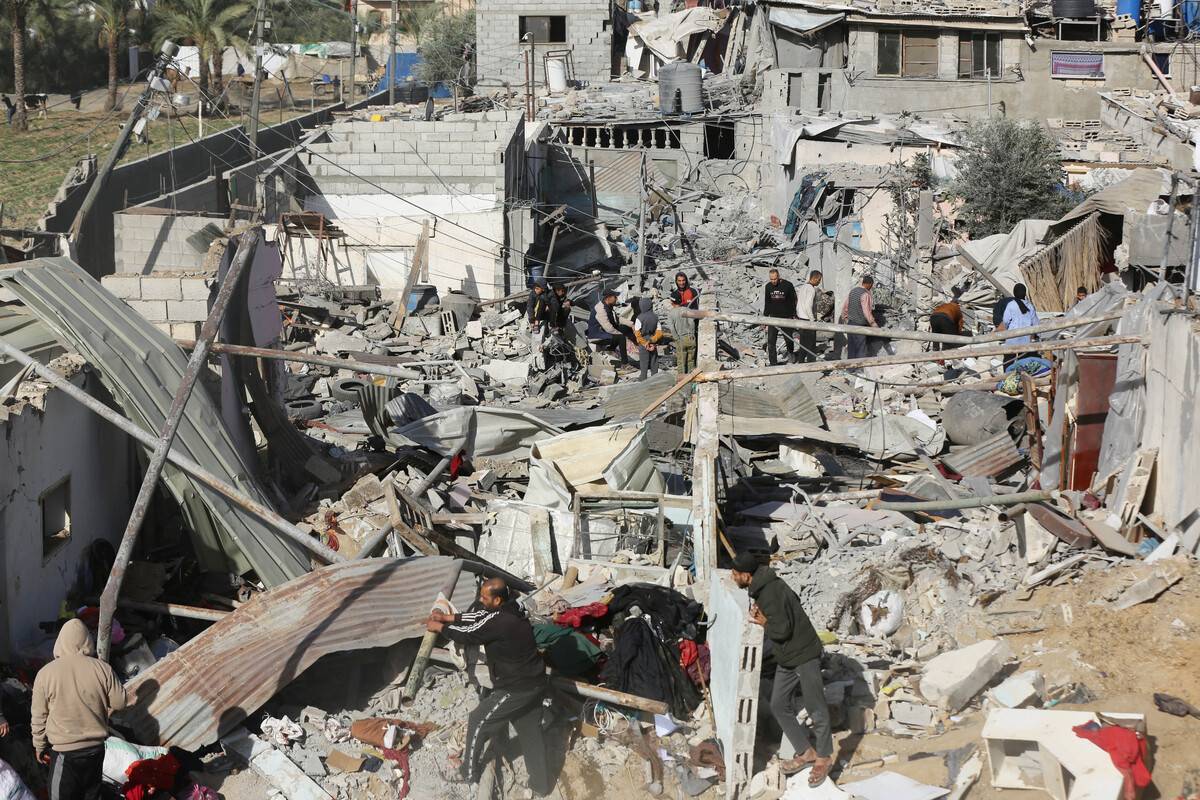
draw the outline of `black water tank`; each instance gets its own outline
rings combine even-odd
[[[1091,18],[1096,16],[1096,5],[1095,0],[1052,0],[1052,13],[1054,17],[1072,19]]]

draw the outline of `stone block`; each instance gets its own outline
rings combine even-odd
[[[141,298],[145,300],[182,300],[180,279],[173,277],[145,276],[141,280]]]
[[[130,307],[145,319],[154,322],[165,322],[168,320],[167,311],[167,301],[159,300],[150,301],[138,300],[130,300],[128,303]],[[169,334],[169,327],[167,331]]]
[[[210,279],[203,277],[184,277],[179,279],[180,285],[181,295],[178,299],[186,301],[203,301],[207,303],[212,293],[212,288],[210,285]]]
[[[990,691],[989,696],[998,704],[1008,708],[1016,708],[1039,704],[1045,689],[1045,680],[1041,672],[1037,670],[1029,670],[1011,676]]]
[[[890,704],[890,717],[897,722],[912,727],[931,728],[937,723],[937,715],[934,708],[923,704],[898,701]]]
[[[203,323],[199,322],[170,322],[170,334],[173,339],[194,341],[199,338],[199,333]]]
[[[135,299],[140,298],[140,279],[138,275],[116,274],[103,276],[101,280],[102,286],[115,296],[124,299]]]
[[[168,336],[170,336],[171,327],[169,322],[162,321],[156,321],[152,322],[153,326],[158,330]]]
[[[925,665],[919,687],[925,699],[952,713],[958,711],[970,702],[998,674],[1012,654],[1007,643],[999,640],[986,640],[970,646],[942,654],[932,659]]]
[[[167,301],[166,306],[166,319],[174,322],[203,321],[208,316],[208,301],[182,300],[180,301]]]

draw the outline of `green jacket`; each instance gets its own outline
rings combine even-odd
[[[768,566],[759,566],[755,572],[749,588],[749,593],[766,618],[765,635],[774,645],[773,651],[777,665],[786,668],[793,668],[813,659],[819,658],[823,651],[823,646],[796,593]]]

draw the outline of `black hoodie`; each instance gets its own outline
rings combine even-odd
[[[766,565],[758,567],[753,576],[748,592],[766,618],[765,634],[774,644],[774,657],[779,667],[794,668],[808,661],[821,657],[823,646],[796,593]]]
[[[496,610],[487,610],[476,603],[466,612],[456,615],[454,622],[444,626],[443,632],[446,637],[460,644],[484,647],[494,689],[511,689],[526,686],[545,680],[545,664],[538,650],[530,623],[519,606],[511,600]]]

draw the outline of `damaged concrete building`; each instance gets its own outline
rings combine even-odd
[[[1067,800],[1194,796],[1200,509],[1188,482],[1196,457],[1200,210],[1189,123],[1200,111],[1169,83],[1186,79],[1192,40],[1139,41],[1125,16],[1100,7],[795,2],[650,8],[577,2],[558,8],[479,3],[475,92],[443,100],[329,109],[257,150],[230,134],[239,149],[178,181],[126,197],[132,173],[79,185],[107,187],[57,253],[0,267],[0,397],[5,439],[0,655],[13,669],[4,710],[29,704],[29,683],[68,617],[82,619],[137,702],[115,716],[105,752],[134,754],[106,783],[128,790],[141,785],[134,763],[170,768],[169,790],[188,798],[685,797],[744,799],[997,797],[1013,788]],[[971,155],[967,125],[999,114],[1044,124],[1061,210],[973,236],[953,182]],[[519,649],[536,691],[492,739],[478,717],[512,690],[495,642]],[[796,641],[808,631],[809,686],[779,701]],[[13,755],[30,740],[19,723],[0,754],[35,791],[46,775]],[[471,634],[502,612],[520,634],[485,641],[455,635],[469,609]],[[774,580],[796,616],[781,627],[760,582]]]

